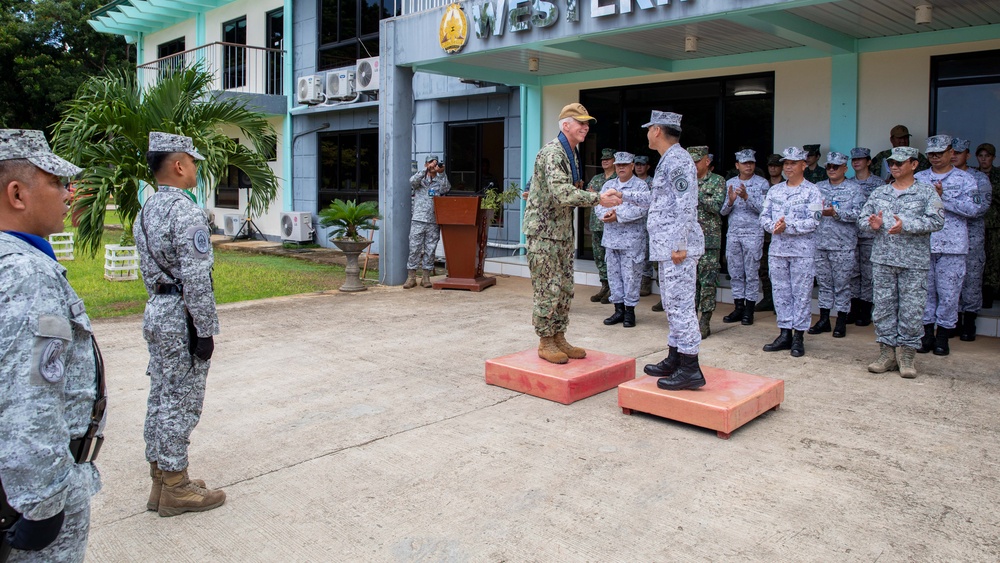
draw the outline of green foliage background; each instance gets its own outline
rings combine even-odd
[[[90,76],[111,70],[130,69],[134,72],[135,52],[121,37],[96,32],[86,22],[92,12],[108,0],[0,0],[0,126],[7,128],[41,129],[48,132],[59,118],[59,105],[75,96],[78,87]]]

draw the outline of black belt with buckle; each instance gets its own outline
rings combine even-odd
[[[70,451],[77,463],[86,463],[96,460],[104,440],[104,436],[96,436],[92,438],[78,438],[70,441]]]
[[[153,287],[153,293],[159,295],[181,295],[183,292],[183,286],[177,284],[159,283],[155,283]]]

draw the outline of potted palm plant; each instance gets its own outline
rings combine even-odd
[[[358,204],[356,200],[346,201],[336,198],[328,207],[319,213],[320,226],[330,228],[329,239],[337,248],[344,252],[347,262],[345,270],[345,282],[339,289],[346,292],[364,291],[366,288],[359,277],[358,255],[374,241],[361,237],[360,232],[378,230],[377,220],[381,218],[376,203],[369,201]]]

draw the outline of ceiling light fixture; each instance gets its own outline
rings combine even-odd
[[[692,53],[697,52],[698,48],[698,37],[691,35],[685,36],[685,52]]]
[[[528,70],[531,72],[539,72],[539,57],[530,57],[528,60]]]
[[[926,25],[932,23],[933,15],[933,5],[926,3],[915,6],[915,17],[914,22],[918,25]]]

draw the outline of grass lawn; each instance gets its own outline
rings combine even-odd
[[[344,270],[341,266],[316,264],[292,258],[216,250],[213,277],[217,304],[336,289],[344,282]],[[91,258],[77,252],[75,260],[62,262],[66,268],[69,281],[86,304],[89,316],[94,319],[141,313],[148,296],[142,281],[111,282],[104,279],[104,262],[103,253]],[[117,244],[121,233],[107,230],[104,235],[104,244]]]

